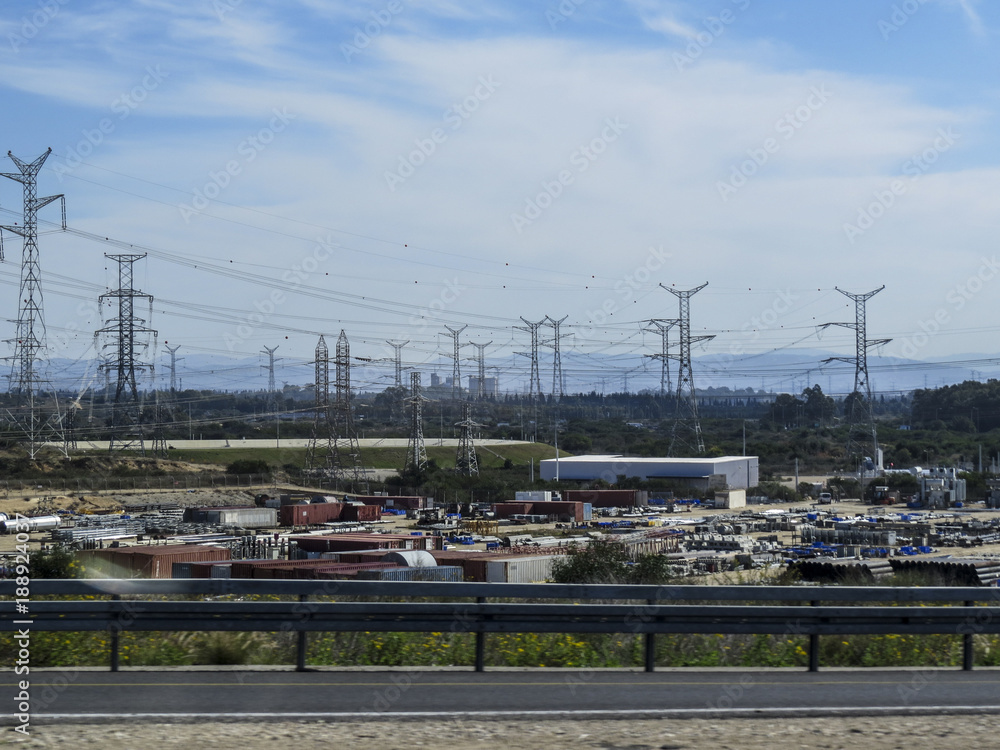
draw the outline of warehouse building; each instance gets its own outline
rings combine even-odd
[[[747,489],[759,484],[759,462],[756,456],[728,456],[712,458],[666,458],[626,457],[619,455],[585,455],[554,459],[548,459],[540,461],[540,475],[543,480],[568,480],[591,481],[601,479],[614,485],[620,475],[629,478],[679,480],[696,489],[724,488],[735,489]]]

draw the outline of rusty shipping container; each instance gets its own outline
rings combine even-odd
[[[341,520],[346,505],[340,503],[314,503],[310,504],[284,505],[279,509],[278,519],[280,526],[306,526],[332,522]]]
[[[191,545],[168,545],[125,547],[81,552],[80,556],[85,566],[89,565],[114,577],[170,579],[173,575],[173,563],[229,561],[232,556],[228,548],[193,544]]]
[[[378,505],[345,505],[341,520],[362,523],[378,522],[381,518],[382,512],[382,506]]]
[[[440,549],[443,542],[442,537],[400,535],[396,534],[359,534],[350,533],[334,535],[294,536],[289,539],[296,542],[301,550],[311,553],[317,553],[343,551],[356,551],[366,549],[424,549],[429,550]]]

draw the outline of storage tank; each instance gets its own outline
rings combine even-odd
[[[27,517],[19,520],[15,518],[9,518],[2,521],[3,527],[5,533],[31,532],[46,531],[59,528],[60,524],[60,516],[48,515],[46,516]]]

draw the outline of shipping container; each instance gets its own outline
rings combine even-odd
[[[538,490],[536,491],[519,491],[515,492],[515,502],[522,503],[549,502],[553,500],[553,491],[548,491]]]
[[[320,503],[314,504],[283,505],[279,510],[278,521],[281,526],[301,526],[316,525],[341,520],[345,505],[341,503]]]
[[[380,505],[345,505],[341,520],[362,523],[368,523],[380,521],[382,508]]]
[[[218,508],[207,510],[204,515],[204,520],[208,522],[226,526],[234,526],[247,529],[266,529],[276,527],[278,511],[271,508]]]
[[[464,574],[463,569],[459,566],[438,566],[430,568],[396,567],[379,570],[367,570],[358,572],[356,576],[357,580],[401,581],[462,582]]]
[[[555,556],[539,556],[535,557],[521,556],[503,556],[495,560],[486,561],[486,582],[515,583],[537,583],[551,580],[553,563],[559,557]]]
[[[192,563],[230,560],[231,554],[229,548],[201,545],[158,545],[154,546],[120,547],[101,550],[82,551],[79,555],[84,565],[112,577],[121,578],[152,578],[163,579],[173,577],[173,563]]]
[[[364,570],[379,570],[397,567],[394,563],[375,562],[356,564],[333,563],[324,560],[324,565],[315,566],[313,565],[282,568],[262,569],[258,577],[267,578],[289,580],[293,579],[304,580],[327,579],[348,576],[353,576],[358,572]]]
[[[354,551],[364,549],[440,549],[443,542],[443,538],[428,536],[416,537],[408,535],[347,533],[335,535],[292,536],[290,540],[296,542],[301,550],[311,553],[318,553],[340,551]]]

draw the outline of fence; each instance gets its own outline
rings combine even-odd
[[[72,494],[107,491],[185,491],[190,489],[228,488],[251,487],[271,484],[273,480],[270,474],[229,475],[204,472],[178,475],[121,477],[93,475],[76,478],[38,478],[14,480],[10,479],[0,481],[0,490],[7,495],[25,493],[37,494],[46,492]]]
[[[31,596],[71,596],[77,600],[32,600],[29,605],[31,629],[66,632],[107,630],[111,636],[111,670],[118,670],[118,635],[123,631],[245,631],[298,633],[296,670],[305,670],[307,632],[459,632],[476,634],[475,670],[485,670],[485,638],[488,633],[629,633],[645,635],[645,670],[654,672],[655,638],[660,633],[709,634],[792,634],[809,636],[809,671],[819,670],[819,638],[823,635],[882,634],[950,634],[963,636],[963,670],[973,669],[973,635],[1000,632],[1000,589],[945,588],[726,586],[656,586],[337,581],[187,580],[38,580],[31,582]],[[232,596],[277,595],[293,598],[288,601],[172,601],[122,597],[162,597],[171,595]],[[16,631],[22,626],[13,600],[0,601],[0,631]],[[0,597],[14,597],[16,581],[0,581]],[[433,601],[344,601],[344,597],[395,599],[437,599]],[[112,597],[104,600],[82,599],[95,596]]]

